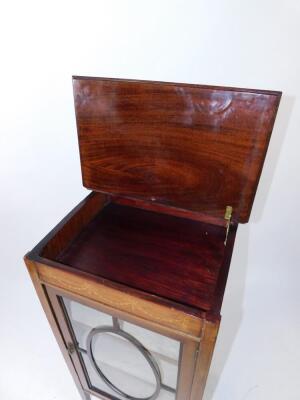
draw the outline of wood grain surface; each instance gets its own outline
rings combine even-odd
[[[83,180],[84,186],[94,190],[125,197],[139,199],[206,214],[213,217],[223,218],[225,209],[229,205],[233,207],[233,219],[240,222],[248,221],[258,182],[280,99],[280,92],[170,83],[93,78],[74,77],[73,83]]]
[[[86,305],[103,310],[103,312],[123,318],[133,323],[144,326],[148,329],[152,329],[179,340],[192,340],[198,342],[201,335],[203,318],[193,315],[187,310],[183,311],[180,307],[160,304],[150,299],[144,299],[135,294],[109,286],[104,282],[96,281],[90,277],[81,276],[77,274],[48,266],[44,264],[37,262],[37,270],[40,281],[48,288],[52,287],[56,291],[71,298],[76,299]]]
[[[223,262],[226,249],[224,245],[225,231],[224,227],[216,226],[186,219],[116,204],[109,204],[104,208],[56,258],[59,263],[70,266],[75,270],[83,271],[92,275],[105,278],[140,290],[207,311],[212,308],[220,270]]]

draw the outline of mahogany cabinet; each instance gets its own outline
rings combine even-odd
[[[44,310],[82,398],[89,399],[91,394],[104,399],[200,400],[203,394],[220,322],[220,312],[238,224],[248,221],[280,99],[280,92],[158,82],[79,77],[73,77],[73,85],[83,183],[92,192],[73,210],[24,258]]]

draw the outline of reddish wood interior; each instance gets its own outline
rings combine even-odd
[[[139,209],[122,205],[110,203],[92,219],[66,248],[56,257],[56,261],[81,271],[116,282],[171,300],[208,311],[214,307],[218,293],[220,270],[224,264],[227,253],[232,251],[232,245],[224,246],[225,231],[224,227]]]

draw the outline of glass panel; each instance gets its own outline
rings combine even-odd
[[[92,308],[63,297],[62,305],[66,312],[75,337],[82,361],[85,367],[92,389],[115,398],[173,400],[175,399],[180,349],[180,342],[128,322],[116,318]]]

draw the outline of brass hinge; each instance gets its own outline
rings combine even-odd
[[[224,243],[225,247],[226,245],[228,236],[230,227],[231,220],[232,216],[233,208],[232,206],[226,206],[226,208],[224,218],[227,222],[226,223],[226,233]]]

